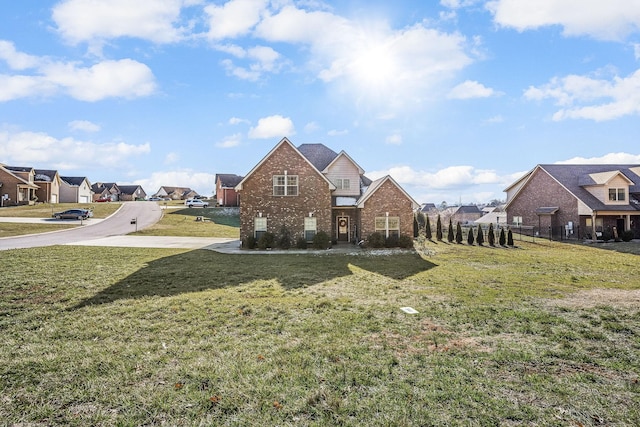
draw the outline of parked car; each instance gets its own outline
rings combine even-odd
[[[87,219],[93,216],[93,211],[86,209],[72,209],[61,212],[58,212],[51,215],[56,219],[79,219],[77,220]]]
[[[195,199],[189,199],[185,200],[185,205],[189,207],[189,208],[196,207],[208,207],[210,203],[201,200]]]

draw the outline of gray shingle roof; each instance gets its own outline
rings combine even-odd
[[[298,148],[299,152],[310,161],[318,171],[322,171],[339,155],[323,144],[317,143],[313,144],[301,144]]]
[[[640,193],[640,176],[637,175],[630,169],[640,167],[640,165],[618,165],[614,164],[582,165],[551,164],[549,165],[538,165],[544,170],[590,208],[596,210],[636,210],[640,209],[637,205],[633,204],[627,205],[606,205],[594,196],[586,189],[582,186],[589,185],[594,185],[595,183],[589,175],[599,173],[614,171],[619,171],[635,184],[629,186],[629,193]]]

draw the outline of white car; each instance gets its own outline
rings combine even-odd
[[[209,203],[202,200],[196,199],[189,199],[185,200],[185,205],[189,207],[189,208],[196,207],[202,207],[204,208],[209,206]]]

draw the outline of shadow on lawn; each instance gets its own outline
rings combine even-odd
[[[74,310],[89,305],[109,303],[117,300],[155,296],[171,296],[192,292],[233,287],[259,280],[276,280],[287,290],[310,286],[335,278],[354,275],[349,266],[355,266],[369,272],[400,280],[430,269],[437,265],[423,259],[415,252],[387,255],[370,256],[338,254],[332,255],[293,254],[289,255],[236,255],[222,254],[206,250],[196,250],[158,259],[90,298],[83,301],[70,309]]]

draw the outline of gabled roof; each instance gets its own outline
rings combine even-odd
[[[85,177],[62,177],[61,175],[60,179],[64,182],[68,184],[68,185],[77,186],[81,185],[85,180],[89,183],[89,180]]]
[[[215,179],[216,185],[219,179],[222,188],[233,188],[237,185],[242,181],[243,177],[238,175],[232,174],[216,174]]]
[[[15,178],[17,181],[21,183],[20,185],[26,186],[37,189],[40,187],[22,178],[14,173],[12,172],[15,172],[10,169],[10,167],[0,165],[0,171],[3,171],[8,174]]]
[[[251,170],[238,184],[235,188],[238,191],[242,190],[242,187],[245,181],[258,169],[266,162],[269,157],[279,149],[282,145],[286,144],[296,152],[300,156],[302,160],[306,161],[318,174],[328,185],[331,190],[335,190],[336,188],[334,184],[330,182],[310,160],[302,153],[285,137],[255,166]],[[322,144],[302,144],[305,145],[311,145],[315,146],[319,145],[325,148]],[[321,149],[317,151],[320,152]],[[332,152],[334,151],[328,149]]]
[[[298,147],[298,151],[319,171],[324,171],[330,163],[331,163],[337,158],[338,154],[324,145],[319,143],[302,144]]]
[[[509,190],[519,183],[528,181],[533,177],[536,171],[541,170],[547,174],[577,199],[581,201],[589,208],[593,210],[637,210],[636,205],[607,205],[590,193],[585,187],[596,185],[605,185],[601,182],[608,182],[615,176],[621,175],[629,181],[629,193],[640,193],[640,176],[635,173],[639,165],[601,164],[571,165],[565,164],[540,164],[505,190]],[[521,185],[520,190],[507,204],[507,206],[514,200],[525,185]]]
[[[56,170],[49,170],[35,169],[34,172],[35,172],[34,181],[47,182],[51,182],[55,180],[58,173]]]
[[[328,169],[336,162],[342,157],[348,158],[347,159],[358,169],[358,173],[363,176],[364,172],[364,169],[359,166],[343,149],[329,164],[322,169],[318,169],[320,170],[324,173],[328,172]]]
[[[395,186],[411,201],[413,209],[417,209],[420,205],[391,177],[391,176],[388,175],[373,181],[366,189],[360,198],[357,203],[357,208],[363,208],[366,201],[387,181],[391,183]]]
[[[139,185],[119,185],[119,188],[122,194],[132,195],[135,194],[138,189],[141,189],[144,193],[144,189]]]

